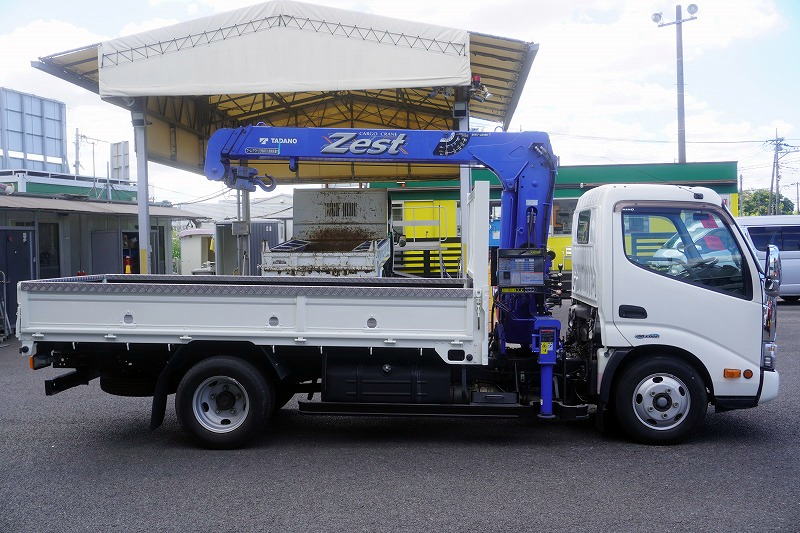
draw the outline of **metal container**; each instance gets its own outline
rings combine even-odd
[[[342,241],[363,241],[384,239],[387,235],[388,209],[388,197],[386,189],[295,189],[293,202],[294,216],[294,224],[293,239],[331,242]]]
[[[295,189],[294,194],[294,238],[275,246],[264,246],[260,268],[264,276],[380,276],[383,266],[390,257],[391,244],[388,238],[388,196],[385,189]]]

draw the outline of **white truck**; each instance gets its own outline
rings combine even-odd
[[[44,383],[48,396],[99,377],[101,389],[116,395],[153,396],[151,428],[162,424],[168,395],[174,393],[179,423],[206,446],[224,448],[242,445],[297,392],[309,394],[298,409],[313,414],[455,416],[537,416],[544,419],[614,418],[632,439],[653,444],[684,440],[703,423],[709,403],[719,410],[754,407],[777,396],[775,299],[781,286],[778,249],[769,247],[764,269],[719,196],[710,189],[660,185],[607,185],[588,191],[579,199],[573,225],[573,295],[566,329],[551,315],[552,306],[561,304],[559,274],[550,270],[552,255],[545,250],[557,164],[545,133],[505,133],[266,128],[259,126],[217,131],[210,140],[205,175],[236,186],[250,186],[257,170],[229,165],[231,159],[286,157],[296,166],[301,157],[485,164],[497,174],[503,186],[501,240],[489,277],[489,183],[479,181],[461,206],[465,245],[464,277],[456,279],[104,275],[20,282],[17,335],[33,369],[51,366],[75,370]],[[269,146],[272,138],[293,140],[285,145]]]
[[[485,266],[471,279],[344,278],[333,281],[314,278],[104,275],[22,282],[19,287],[18,335],[34,369],[49,365],[76,369],[45,384],[49,395],[99,376],[102,389],[120,395],[155,395],[153,425],[160,423],[166,393],[177,392],[176,407],[181,423],[210,446],[237,446],[295,393],[322,392],[323,402],[301,402],[300,410],[313,413],[515,416],[534,413],[537,393],[523,390],[533,381],[525,370],[491,378],[490,327]],[[718,195],[709,189],[651,185],[606,186],[588,191],[579,201],[573,226],[574,289],[557,395],[564,404],[595,405],[598,418],[612,413],[634,439],[660,442],[661,435],[682,437],[702,423],[709,402],[719,410],[752,407],[777,397],[779,377],[775,367],[775,288],[778,256],[773,250],[765,274]],[[693,242],[701,258],[651,260],[659,246],[697,220],[724,230],[723,246],[730,257],[708,256],[720,242]],[[486,263],[485,249],[471,258]],[[515,403],[506,403],[511,392],[516,393]]]

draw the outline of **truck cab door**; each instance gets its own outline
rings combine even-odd
[[[755,266],[729,216],[722,209],[702,204],[649,203],[645,205],[618,205],[614,213],[613,312],[615,326],[633,346],[655,345],[652,352],[657,354],[660,346],[676,347],[694,355],[704,364],[714,383],[714,394],[722,396],[755,396],[758,390],[761,347],[762,296]],[[723,379],[723,368],[752,369],[755,379]]]

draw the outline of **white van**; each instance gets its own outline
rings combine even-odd
[[[783,274],[780,290],[780,295],[783,300],[789,302],[795,302],[800,301],[800,215],[772,215],[770,216],[756,216],[740,217],[736,219],[739,225],[746,229],[747,234],[756,249],[759,259],[764,261],[766,248],[771,243],[780,249]]]

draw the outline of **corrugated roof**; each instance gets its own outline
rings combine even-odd
[[[30,196],[12,195],[0,196],[0,209],[18,209],[99,214],[114,215],[137,215],[137,205],[129,203],[109,202],[101,202]],[[151,216],[181,219],[189,219],[204,218],[199,215],[173,207],[150,205],[149,212]]]

